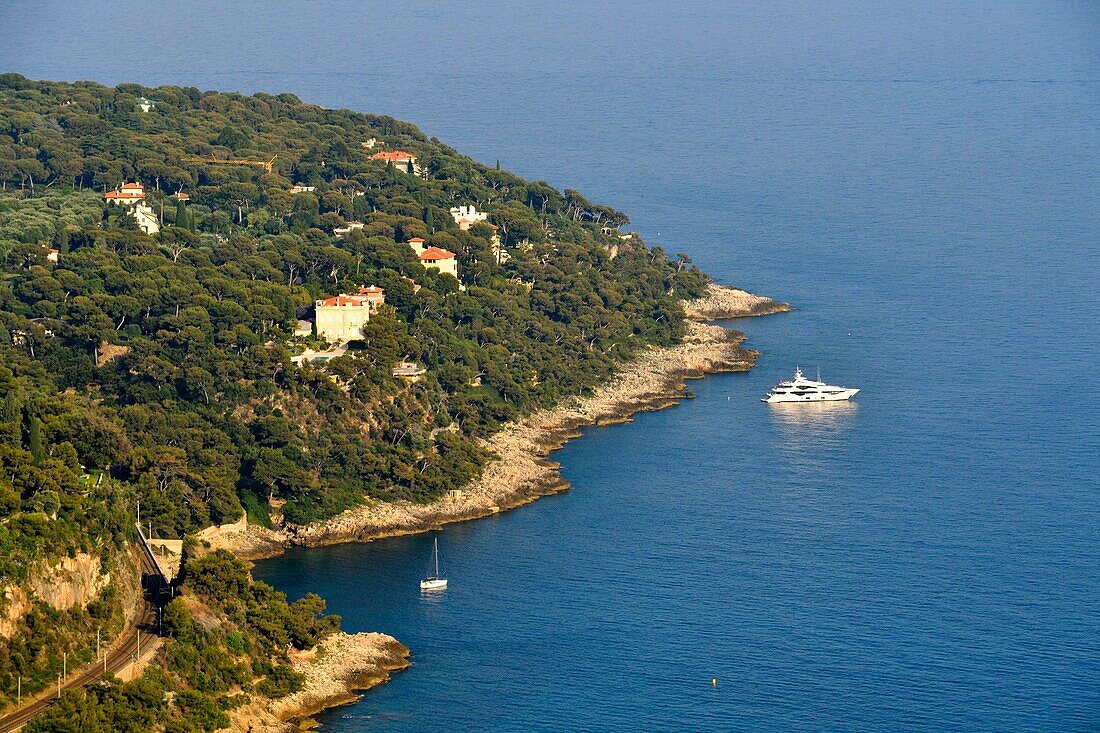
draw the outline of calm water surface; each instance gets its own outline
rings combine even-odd
[[[760,2],[360,3],[151,5],[123,0],[115,3],[7,2],[0,9],[0,68],[39,77],[297,93],[306,100],[407,118],[479,159],[573,188],[628,211],[650,243],[690,254],[717,278],[791,301],[796,312],[736,324],[763,353],[756,371],[692,383],[698,399],[622,426],[591,430],[556,455],[574,489],[507,515],[446,529],[440,537],[451,588],[429,600],[415,588],[430,557],[430,536],[292,553],[257,566],[256,574],[292,594],[321,593],[350,630],[385,630],[413,648],[413,667],[356,704],[328,714],[326,731],[841,730],[1074,731],[1100,728],[1100,296],[1100,6],[1093,2]],[[796,366],[863,389],[856,403],[827,409],[774,409],[757,398]]]

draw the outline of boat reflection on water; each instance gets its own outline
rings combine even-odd
[[[769,403],[769,408],[775,423],[781,427],[801,428],[809,426],[825,429],[843,429],[850,425],[858,408],[858,403],[849,401],[836,401],[832,402],[808,403]]]
[[[770,403],[768,409],[782,439],[777,446],[780,452],[785,455],[792,465],[814,472],[827,463],[826,457],[844,449],[847,444],[847,433],[855,424],[859,404],[854,402],[840,401],[807,404],[791,403]]]

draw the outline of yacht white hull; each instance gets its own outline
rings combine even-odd
[[[770,394],[761,400],[768,403],[811,403],[851,400],[860,390],[858,389],[842,389],[825,393],[816,392],[799,395],[795,394]]]
[[[420,583],[420,589],[423,591],[441,590],[447,588],[447,580],[445,579],[432,578],[423,580]]]

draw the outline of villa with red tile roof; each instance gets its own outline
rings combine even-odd
[[[104,199],[107,204],[123,206],[129,208],[138,225],[146,234],[153,235],[159,231],[160,225],[153,209],[145,203],[145,193],[142,184],[135,182],[127,182],[114,191],[109,191],[104,194]]]
[[[458,279],[458,271],[456,255],[448,250],[433,246],[427,248],[419,254],[420,263],[426,268],[431,268],[443,273],[449,274]]]
[[[342,294],[329,298],[315,301],[316,325],[318,335],[331,342],[341,342],[362,338],[362,327],[368,322],[371,313],[376,313],[378,309],[385,301],[383,288],[372,285],[368,287],[360,287],[355,294]]]
[[[395,168],[407,173],[418,174],[420,171],[417,161],[417,157],[411,153],[403,151],[381,151],[370,156],[370,160],[380,161],[384,163],[392,163]]]
[[[109,191],[104,194],[104,199],[109,203],[131,203],[145,200],[145,195],[143,185],[137,182],[128,182],[123,184],[114,191]]]

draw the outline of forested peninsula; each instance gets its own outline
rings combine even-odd
[[[292,94],[250,96],[177,87],[42,82],[0,74],[0,686],[0,707],[49,690],[66,669],[97,659],[97,643],[126,634],[134,607],[138,505],[145,537],[184,539],[182,569],[156,623],[164,643],[129,683],[113,679],[65,694],[26,730],[187,732],[263,723],[276,726],[327,696],[308,687],[319,644],[341,649],[371,648],[377,671],[401,668],[408,653],[393,639],[347,637],[316,595],[293,602],[251,577],[218,525],[248,530],[274,547],[359,517],[336,541],[424,528],[517,505],[554,487],[550,476],[538,487],[501,477],[526,457],[535,462],[576,426],[666,404],[680,394],[684,377],[753,363],[735,335],[691,321],[783,309],[769,300],[715,287],[685,254],[670,255],[623,231],[630,219],[612,208],[472,160],[403,121],[304,103]],[[626,388],[608,380],[631,370],[651,376]],[[552,436],[518,446],[512,438],[543,426]],[[416,521],[376,517],[386,512],[422,513]]]

